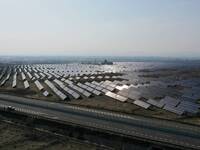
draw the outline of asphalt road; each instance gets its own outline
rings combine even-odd
[[[12,106],[16,108],[16,111],[33,114],[45,117],[63,121],[70,122],[84,126],[96,128],[114,132],[125,135],[156,141],[172,145],[182,146],[186,148],[200,149],[200,127],[184,124],[169,121],[143,117],[126,115],[122,114],[99,110],[85,108],[56,103],[52,103],[38,100],[24,98],[13,96],[8,95],[0,94],[0,107]]]

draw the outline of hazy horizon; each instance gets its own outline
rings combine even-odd
[[[155,57],[192,58],[200,58],[200,32],[199,28],[200,24],[200,1],[196,0],[138,0],[128,0],[124,1],[120,0],[59,0],[36,0],[32,1],[22,0],[0,0],[0,17],[1,21],[0,28],[0,56],[76,56],[110,56]]]

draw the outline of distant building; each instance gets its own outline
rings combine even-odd
[[[113,62],[109,61],[106,59],[102,62],[100,61],[95,61],[97,60],[93,61],[86,61],[80,63],[82,64],[86,64],[99,65],[113,65]]]
[[[113,62],[111,62],[106,59],[100,64],[105,65],[113,65]]]

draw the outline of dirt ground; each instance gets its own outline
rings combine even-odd
[[[30,128],[16,126],[2,121],[0,121],[0,149],[3,150],[97,150],[96,146],[87,144],[88,143],[80,143],[66,138],[55,136],[51,134],[34,130],[28,129]]]

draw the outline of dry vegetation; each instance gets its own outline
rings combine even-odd
[[[12,125],[11,124],[0,121],[0,149],[3,150],[52,150],[56,150],[54,149],[63,150],[96,150],[97,148],[93,145],[86,144],[77,142],[63,137],[62,138],[51,134],[39,131],[25,127],[21,127]]]

